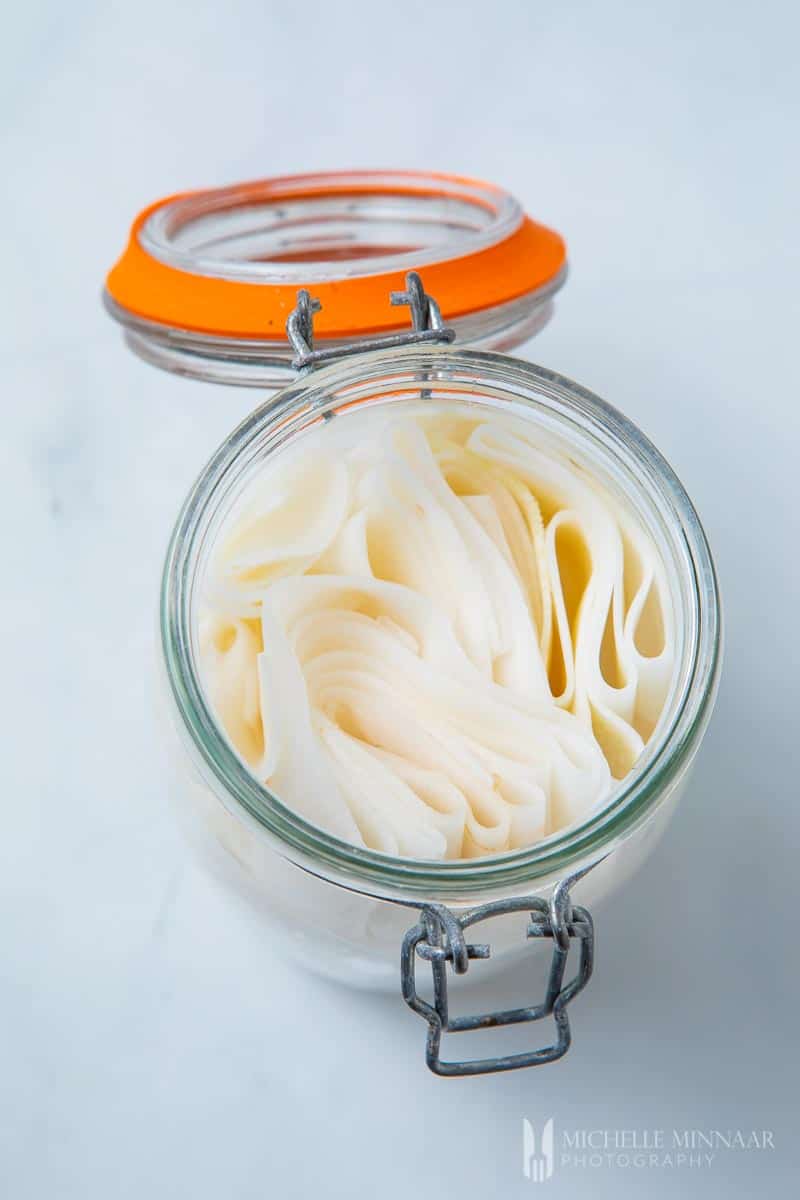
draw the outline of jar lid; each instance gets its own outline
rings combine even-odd
[[[388,303],[389,292],[402,287],[408,270],[423,270],[426,290],[436,297],[443,319],[454,329],[461,344],[506,350],[536,333],[551,315],[551,297],[565,279],[566,248],[560,235],[531,219],[511,195],[491,184],[455,176],[430,173],[370,171],[288,176],[168,197],[149,206],[135,219],[126,249],[107,277],[105,300],[111,314],[125,326],[128,343],[147,359],[167,368],[210,379],[261,385],[291,379],[291,349],[283,331],[301,288],[308,288],[321,303],[314,332],[320,344],[369,339],[404,328],[408,316]]]

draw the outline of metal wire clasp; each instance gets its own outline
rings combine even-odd
[[[451,343],[455,337],[455,331],[445,326],[436,300],[425,292],[420,276],[416,271],[406,274],[406,291],[390,293],[390,301],[393,306],[408,305],[411,311],[412,329],[406,332],[373,338],[360,342],[342,344],[314,350],[313,318],[322,308],[320,301],[310,295],[306,288],[297,292],[297,303],[286,322],[287,335],[295,352],[291,365],[297,370],[309,369],[321,363],[370,350],[384,349],[423,343]]]
[[[571,904],[570,887],[581,874],[562,881],[556,888],[550,901],[535,896],[496,901],[476,908],[459,917],[443,905],[429,904],[422,908],[420,922],[406,933],[401,950],[401,981],[403,998],[412,1010],[427,1020],[426,1064],[435,1074],[446,1076],[466,1076],[510,1070],[552,1062],[564,1055],[572,1042],[567,1005],[584,988],[592,974],[594,957],[594,926],[588,910]],[[464,930],[491,917],[527,910],[531,917],[525,933],[528,938],[551,938],[554,944],[545,998],[542,1004],[498,1012],[455,1018],[449,1017],[446,967],[448,962],[455,974],[465,974],[471,960],[490,957],[489,945],[467,943]],[[537,1021],[553,1014],[557,1038],[548,1046],[523,1053],[479,1060],[443,1061],[440,1056],[441,1039],[444,1032],[461,1032]],[[416,993],[416,957],[430,962],[433,981],[433,1005],[426,1002]],[[571,943],[576,938],[581,945],[576,975],[565,986],[564,974]]]

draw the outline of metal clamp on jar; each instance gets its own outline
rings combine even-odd
[[[129,247],[109,277],[106,302],[135,351],[156,364],[194,377],[268,388],[291,381],[252,413],[218,450],[195,484],[178,518],[166,557],[161,598],[161,635],[168,710],[182,745],[174,789],[189,829],[213,867],[252,899],[274,938],[307,967],[358,986],[398,988],[398,968],[404,1001],[428,1023],[426,1061],[437,1075],[467,1075],[538,1065],[561,1057],[570,1046],[569,1004],[590,979],[595,949],[590,907],[633,872],[649,852],[673,810],[710,716],[720,661],[720,613],[715,573],[701,525],[679,481],[652,445],[625,417],[581,387],[552,372],[494,351],[516,345],[543,325],[566,270],[562,239],[525,217],[515,200],[489,185],[443,176],[367,174],[288,178],[169,199],[149,208],[134,224]],[[635,511],[666,563],[677,627],[676,666],[664,711],[640,758],[596,812],[526,848],[480,858],[439,861],[393,857],[347,843],[300,817],[250,774],[214,719],[198,668],[196,603],[215,534],[254,475],[283,449],[339,415],[423,397],[512,412],[534,423]],[[454,1019],[448,1011],[450,977],[498,972],[546,942],[552,957],[544,995],[537,1004]],[[441,1059],[442,1035],[551,1019],[556,1036],[521,1054],[463,1061]],[[417,992],[419,967],[432,972],[432,1003]],[[470,940],[477,925],[492,920],[492,945]],[[568,976],[569,950],[578,961]]]

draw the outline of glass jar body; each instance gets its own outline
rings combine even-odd
[[[428,349],[371,354],[312,374],[250,416],[213,458],[189,497],[176,526],[165,567],[161,616],[166,688],[165,727],[173,727],[172,788],[185,830],[215,874],[249,899],[274,945],[312,969],[356,986],[397,988],[400,945],[423,904],[437,901],[458,912],[501,898],[549,895],[558,881],[592,867],[576,888],[576,901],[587,907],[618,888],[648,856],[674,810],[711,712],[720,659],[720,624],[716,579],[701,527],[679,482],[652,446],[621,415],[568,380],[502,355]],[[680,635],[679,662],[668,708],[639,762],[602,809],[580,825],[527,850],[493,858],[441,864],[395,859],[349,846],[308,825],[257,784],[220,733],[207,704],[198,673],[194,607],[204,563],[224,515],[266,459],[332,415],[375,404],[398,404],[422,389],[425,397],[442,396],[525,412],[634,505],[659,544],[669,568]],[[483,979],[532,949],[519,913],[491,922],[492,956],[469,976]]]

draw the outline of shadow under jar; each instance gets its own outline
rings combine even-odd
[[[710,717],[720,663],[720,608],[713,562],[698,518],[678,479],[651,443],[619,412],[578,385],[550,371],[497,352],[427,343],[379,347],[396,336],[398,321],[338,328],[333,316],[315,344],[308,321],[293,348],[278,337],[234,337],[207,305],[178,326],[160,299],[146,317],[136,310],[135,287],[111,285],[106,301],[138,353],[170,369],[208,379],[268,385],[306,363],[296,379],[254,411],[216,452],[187,497],[172,534],[163,575],[160,624],[167,725],[177,733],[172,785],[186,828],[212,868],[255,905],[273,942],[310,969],[354,986],[397,990],[427,1025],[426,1062],[439,1075],[469,1075],[540,1064],[560,1057],[570,1045],[568,1005],[591,975],[594,939],[590,907],[621,884],[646,859],[673,812]],[[478,858],[437,861],[392,856],[353,845],[309,823],[257,781],[221,730],[203,685],[197,624],[204,582],[217,537],[240,498],[259,475],[327,422],[347,422],[376,409],[399,413],[422,405],[462,408],[473,415],[504,414],[523,420],[636,518],[666,567],[675,631],[673,676],[661,716],[634,767],[586,818],[523,849]],[[380,242],[372,256],[327,248],[325,261],[311,261],[297,245],[277,258],[272,212],[254,219],[252,197],[261,185],[193,196],[150,209],[134,227],[135,252],[179,275],[184,294],[203,273],[218,283],[272,273],[272,287],[296,289],[310,275],[313,290],[344,268],[379,288],[412,264],[444,257],[445,322],[459,330],[448,280],[455,249],[482,255],[519,234],[521,212],[486,184],[497,213],[465,233],[466,245],[439,246],[431,227],[454,218],[454,204],[489,204],[477,185],[462,181],[471,198],[453,197],[444,177],[414,177],[425,196],[411,199],[426,209],[428,252],[417,242],[408,250],[409,229],[389,228],[386,191],[381,191]],[[485,980],[538,948],[548,948],[550,965],[545,993],[526,1007],[456,1019],[448,1011],[448,983],[455,974]],[[519,1023],[531,1026],[532,1050],[507,1056],[446,1062],[440,1053],[443,1034]],[[527,297],[514,301],[521,338],[549,311],[551,293],[563,277],[563,251],[545,238],[547,269],[530,273]],[[332,197],[314,182],[311,209],[283,211],[320,239],[324,201],[341,242],[342,188],[355,187],[352,176],[337,176]],[[485,324],[497,305],[461,321],[477,320],[491,345],[512,345],[506,296],[493,334]],[[313,370],[302,349],[322,345],[335,361]],[[380,178],[409,222],[409,199],[394,179]],[[218,240],[232,240],[244,257],[208,252]],[[287,299],[273,296],[272,319],[288,316]],[[416,984],[423,971],[432,983],[433,999],[424,999]],[[276,181],[297,200],[298,181]],[[265,266],[252,246],[253,237],[270,261]],[[426,328],[412,305],[416,334]],[[360,353],[353,354],[346,341],[354,336]]]

